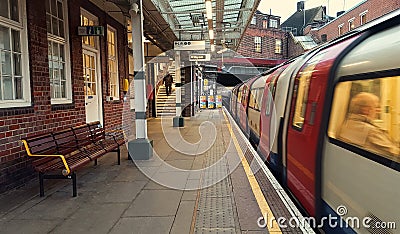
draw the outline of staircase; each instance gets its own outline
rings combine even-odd
[[[165,116],[172,117],[176,116],[176,94],[175,89],[176,79],[175,72],[176,74],[175,67],[175,61],[173,61],[171,65],[168,69],[168,72],[172,75],[174,84],[172,86],[172,92],[169,97],[166,94],[166,89],[164,85],[160,86],[157,94],[156,103],[157,113],[157,117]],[[181,95],[184,96],[185,94],[185,89],[183,86],[181,89]]]
[[[172,117],[176,115],[176,95],[174,85],[172,85],[172,92],[168,97],[166,94],[166,89],[164,85],[163,85],[159,87],[159,88],[156,101],[157,115],[157,117],[163,117],[168,116]]]
[[[164,116],[172,117],[176,116],[176,100],[175,85],[176,81],[175,77],[175,61],[173,61],[172,65],[168,67],[168,72],[172,75],[174,83],[172,86],[172,92],[169,97],[166,94],[166,89],[164,85],[160,85],[157,95],[156,103],[157,113],[157,117],[166,117]]]

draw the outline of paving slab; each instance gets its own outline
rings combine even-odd
[[[121,218],[115,226],[111,230],[110,234],[122,234],[120,233],[126,234],[147,233],[168,234],[174,221],[175,216],[167,216],[165,217],[127,217]],[[182,231],[178,233],[183,233]]]
[[[150,216],[175,216],[178,209],[181,197],[183,192],[174,190],[142,190],[138,197],[134,201],[131,205],[125,212],[122,217],[130,217],[135,216],[139,217]]]
[[[0,223],[0,232],[3,234],[15,234],[19,233],[23,234],[24,233],[35,234],[39,234],[48,233],[53,230],[55,226],[61,222],[63,221],[61,220],[19,220],[15,219],[5,223]]]
[[[190,231],[192,223],[194,209],[195,205],[195,201],[181,201],[171,230],[171,233],[190,233]]]
[[[93,199],[89,202],[96,203],[131,203],[140,192],[147,183],[147,181],[135,181],[131,182],[113,182],[109,184],[103,185],[105,192],[99,193],[93,195]]]
[[[92,204],[84,203],[86,204],[81,204],[81,206],[72,216],[68,217],[58,226],[54,229],[54,233],[105,233],[109,232],[112,228],[118,221],[128,205],[126,204],[113,203],[111,204]]]

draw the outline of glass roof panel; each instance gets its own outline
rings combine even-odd
[[[191,40],[191,38],[200,38],[200,40],[208,40],[209,29],[218,30],[214,33],[215,39],[214,44],[222,44],[221,39],[230,35],[223,35],[235,31],[235,34],[231,33],[232,37],[228,40],[236,42],[236,47],[244,32],[245,27],[251,19],[251,17],[261,0],[211,0],[212,6],[212,24],[208,25],[205,2],[209,0],[151,0],[158,9],[159,12],[170,26],[178,40]],[[228,33],[222,33],[224,29]]]

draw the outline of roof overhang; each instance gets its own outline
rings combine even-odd
[[[164,51],[173,49],[173,42],[177,40],[205,40],[206,44],[210,45],[210,41],[216,45],[225,47],[236,51],[246,29],[261,0],[143,0],[143,7],[144,23],[143,27],[145,36]],[[126,17],[129,17],[129,11],[131,3],[135,3],[137,0],[106,0],[112,2],[118,6]],[[206,1],[211,1],[212,9],[212,17],[206,15]],[[214,32],[214,40],[210,40],[209,31],[211,28]]]

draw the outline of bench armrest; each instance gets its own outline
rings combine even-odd
[[[42,155],[32,154],[29,147],[27,142],[25,141],[27,140],[22,140],[23,143],[25,147],[26,151],[28,155],[28,156],[33,157],[57,157],[61,158],[62,161],[64,165],[65,169],[63,171],[62,169],[62,174],[65,176],[69,175],[71,171],[66,161],[64,156],[62,155]]]

